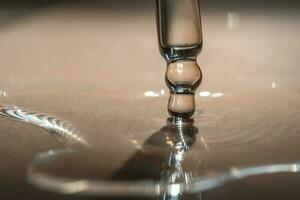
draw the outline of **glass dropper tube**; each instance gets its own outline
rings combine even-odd
[[[157,0],[157,23],[159,42],[161,53],[167,61],[167,62],[171,62],[180,59],[188,58],[189,59],[195,59],[200,52],[202,47],[202,35],[200,15],[199,0]]]
[[[167,63],[167,68],[165,77],[166,83],[171,92],[168,105],[168,110],[171,116],[177,120],[189,118],[192,116],[195,110],[195,103],[194,94],[198,86],[200,85],[202,77],[201,71],[196,61],[197,56],[200,52],[202,47],[202,34],[200,14],[199,0],[157,0],[157,22],[158,38],[161,55],[164,57]]]

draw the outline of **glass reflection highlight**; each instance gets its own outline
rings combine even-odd
[[[8,95],[8,93],[4,90],[0,90],[0,96],[7,97]]]
[[[199,96],[206,97],[210,96],[212,94],[208,91],[201,91],[200,93],[199,91]]]
[[[223,96],[224,94],[219,92],[217,93],[213,93],[211,96],[214,98],[218,98]]]
[[[9,119],[19,121],[28,124],[34,125],[42,128],[49,132],[53,137],[61,143],[80,143],[81,145],[88,146],[88,143],[80,136],[79,132],[73,124],[62,118],[55,117],[49,115],[23,109],[16,106],[0,105],[0,116],[5,117]]]
[[[66,194],[76,194],[92,196],[141,196],[158,197],[163,200],[172,199],[197,199],[201,198],[201,192],[213,189],[222,185],[230,181],[234,181],[253,176],[257,176],[265,174],[284,173],[295,173],[299,172],[300,166],[300,162],[275,164],[238,168],[240,167],[232,167],[228,171],[220,172],[202,172],[198,170],[189,171],[184,168],[184,163],[187,154],[194,144],[197,139],[198,128],[194,127],[192,120],[179,122],[169,119],[166,126],[162,127],[159,131],[151,135],[141,146],[141,148],[108,179],[75,178],[56,176],[48,172],[42,170],[51,163],[56,163],[56,159],[60,157],[63,160],[65,156],[72,155],[76,156],[82,153],[71,149],[51,150],[37,155],[33,160],[28,167],[28,180],[38,188],[55,192]],[[208,151],[209,149],[203,137],[199,137],[203,150]],[[84,158],[91,155],[92,151],[88,151],[81,155]],[[91,162],[95,163],[95,156],[99,155],[94,151],[95,155],[91,156]],[[78,159],[79,161],[84,162],[84,159]],[[132,141],[133,145],[137,141]]]
[[[158,97],[159,95],[159,94],[153,91],[146,91],[145,93],[144,91],[144,96],[151,97]]]
[[[238,29],[239,25],[239,15],[237,13],[233,12],[228,12],[227,15],[227,29],[229,30],[233,30]]]
[[[185,154],[191,147],[194,144],[198,130],[197,128],[193,126],[193,120],[181,121],[176,121],[169,119],[168,124],[165,129],[167,137],[166,138],[167,144],[171,144],[172,148],[170,152],[166,157],[162,167],[160,179],[161,179],[161,186],[166,188],[164,192],[160,195],[162,199],[166,200],[167,199],[180,199],[184,198],[185,194],[181,191],[181,184],[185,184],[189,183],[189,179],[187,179],[187,174],[190,174],[184,170],[182,166],[182,162],[184,161]]]

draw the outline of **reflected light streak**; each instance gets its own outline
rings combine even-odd
[[[231,168],[228,172],[222,173],[200,178],[198,179],[199,181],[195,180],[193,184],[188,187],[187,190],[192,193],[196,193],[199,192],[204,191],[218,187],[230,181],[234,181],[242,179],[253,176],[257,176],[266,174],[285,173],[295,173],[300,171],[300,163],[284,163],[282,164],[275,164],[258,166],[242,168],[234,168],[236,167]]]
[[[200,91],[199,94],[199,96],[204,97],[209,97],[209,96],[214,98],[218,98],[224,96],[224,93],[220,92],[211,93],[210,91]]]
[[[163,96],[167,93],[166,92],[164,89],[161,89],[161,90],[157,92],[150,90],[144,92],[144,96],[149,97],[156,97]]]
[[[140,149],[143,147],[141,145],[137,140],[133,139],[131,140],[134,145],[135,145],[136,149]]]
[[[155,91],[146,91],[145,93],[144,91],[144,96],[151,97],[158,97],[159,95],[160,94],[153,92]]]
[[[66,183],[62,185],[62,189],[66,192],[63,193],[67,194],[71,194],[76,193],[83,191],[87,188],[88,188],[88,182],[85,180],[81,180],[73,182],[69,183]]]
[[[53,135],[55,139],[62,143],[67,142],[72,142],[79,143],[85,146],[89,146],[87,142],[81,137],[79,136],[79,132],[72,123],[71,123],[64,119],[35,112],[19,108],[15,106],[0,105],[0,115],[9,119],[18,121],[33,125],[40,127],[44,129]]]
[[[49,162],[53,162],[56,158],[68,154],[76,154],[76,152],[71,150],[51,150],[51,151],[40,153],[34,158],[28,167],[27,174],[28,180],[37,187],[39,188],[66,194],[74,194],[103,196],[107,195],[112,196],[120,195],[133,196],[158,196],[166,193],[172,196],[175,196],[181,193],[193,194],[198,193],[219,187],[230,181],[237,181],[249,177],[267,174],[284,173],[295,173],[300,171],[300,163],[292,163],[274,164],[241,168],[233,167],[227,171],[220,173],[213,173],[210,171],[204,176],[199,175],[198,171],[194,171],[184,174],[183,182],[179,181],[177,174],[174,174],[178,183],[169,183],[164,180],[159,180],[156,182],[150,179],[137,181],[97,180],[93,179],[74,179],[66,177],[57,177],[49,173],[42,172],[38,169],[48,165],[49,165]]]
[[[0,90],[0,96],[2,96],[7,97],[8,95],[6,91],[2,90]]]
[[[133,139],[132,142],[134,144],[138,144],[138,141]]]
[[[178,184],[171,184],[173,185],[169,185],[168,188],[168,194],[172,195],[173,196],[177,196],[179,194],[181,190],[180,189],[180,185]]]
[[[210,96],[212,94],[208,91],[201,91],[200,93],[199,91],[199,96],[206,97]]]
[[[234,181],[246,178],[252,176],[256,176],[266,174],[283,173],[290,172],[294,173],[299,172],[300,163],[294,163],[278,164],[258,166],[242,168],[232,168],[228,171],[223,173],[217,173],[206,176],[197,176],[197,179],[193,178],[193,173],[185,174],[185,180],[189,180],[185,183],[177,183],[167,184],[164,182],[154,182],[153,180],[135,181],[116,181],[100,180],[78,179],[73,179],[65,177],[56,177],[50,174],[43,173],[35,169],[41,166],[46,165],[57,156],[68,153],[68,154],[76,152],[61,150],[53,150],[49,153],[41,153],[36,156],[29,166],[27,173],[29,181],[39,188],[45,189],[66,194],[76,194],[78,193],[88,195],[100,195],[98,196],[108,195],[113,196],[117,194],[120,195],[136,196],[140,195],[149,196],[154,196],[167,193],[173,196],[183,192],[188,193],[197,193],[209,190],[221,186],[230,181]]]
[[[213,93],[211,96],[214,98],[218,98],[223,96],[224,94],[219,92],[217,93]]]
[[[229,30],[233,30],[238,28],[239,26],[239,15],[236,13],[232,12],[228,12],[227,15],[227,29]]]

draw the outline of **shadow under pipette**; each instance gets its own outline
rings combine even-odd
[[[172,119],[167,119],[167,125],[162,128],[157,132],[153,134],[148,138],[137,152],[112,176],[112,180],[136,180],[149,179],[160,180],[161,178],[163,168],[167,168],[166,164],[172,171],[174,166],[169,166],[173,164],[177,167],[179,162],[183,161],[185,152],[194,144],[198,130],[197,128],[193,126],[193,120],[185,122],[180,125],[172,123]]]

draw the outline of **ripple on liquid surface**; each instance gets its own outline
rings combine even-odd
[[[199,133],[203,136],[207,144],[213,148],[218,148],[227,147],[238,148],[244,145],[259,142],[276,140],[282,137],[286,138],[299,132],[300,130],[299,124],[300,118],[298,113],[299,111],[299,107],[296,103],[300,100],[299,96],[290,94],[288,91],[284,92],[277,91],[271,92],[267,90],[255,91],[248,91],[235,93],[219,99],[213,99],[202,104],[201,112],[198,111],[195,117],[196,125],[199,129]],[[285,96],[289,96],[288,100]]]
[[[234,97],[227,95],[219,100],[211,101],[206,101],[202,112],[195,116],[195,126],[198,130],[195,142],[198,143],[205,142],[203,151],[208,148],[210,152],[216,149],[226,147],[239,148],[247,144],[287,137],[298,131],[299,126],[296,126],[299,119],[295,114],[297,111],[294,106],[299,97],[291,98],[286,102],[277,96],[272,94],[266,95],[255,93],[258,96],[248,101],[239,101]],[[173,193],[172,186],[153,179],[143,180],[119,180],[113,179],[105,172],[111,167],[109,163],[103,163],[101,159],[96,152],[86,151],[78,151],[68,148],[67,149],[53,150],[38,154],[30,164],[28,173],[30,181],[35,185],[41,188],[58,192],[71,194],[102,195],[110,195],[113,193],[121,195],[135,195],[132,193],[148,196],[155,196],[164,192]],[[288,172],[294,173],[299,171],[299,164],[296,162],[273,164],[245,167],[234,167],[224,171],[218,171],[206,173],[199,168],[184,172],[188,182],[179,182],[176,188],[180,188],[179,192],[195,193],[208,190],[222,185],[228,181],[236,180],[250,176],[265,174]],[[81,133],[67,127],[71,127],[65,120],[10,106],[2,106],[1,111],[1,115],[8,118],[24,122],[44,128],[52,134],[55,133],[76,142],[80,142],[69,132],[76,133]],[[176,158],[181,159],[185,157],[189,157],[189,152],[184,156],[179,152]],[[195,164],[198,160],[191,158],[187,160],[191,164]],[[143,167],[135,169],[146,174]],[[150,150],[150,154],[155,154],[162,155],[156,151]],[[273,106],[268,106],[272,98]],[[201,152],[197,150],[197,155],[201,157]],[[133,169],[138,166],[134,164],[130,166]],[[65,167],[72,164],[72,168]],[[137,160],[144,158],[145,154]],[[166,140],[171,145],[172,141]],[[287,103],[292,106],[286,107]],[[272,95],[267,99],[264,97]],[[180,170],[186,168],[181,166]],[[145,150],[142,146],[141,151]],[[190,150],[195,152],[194,148]]]

